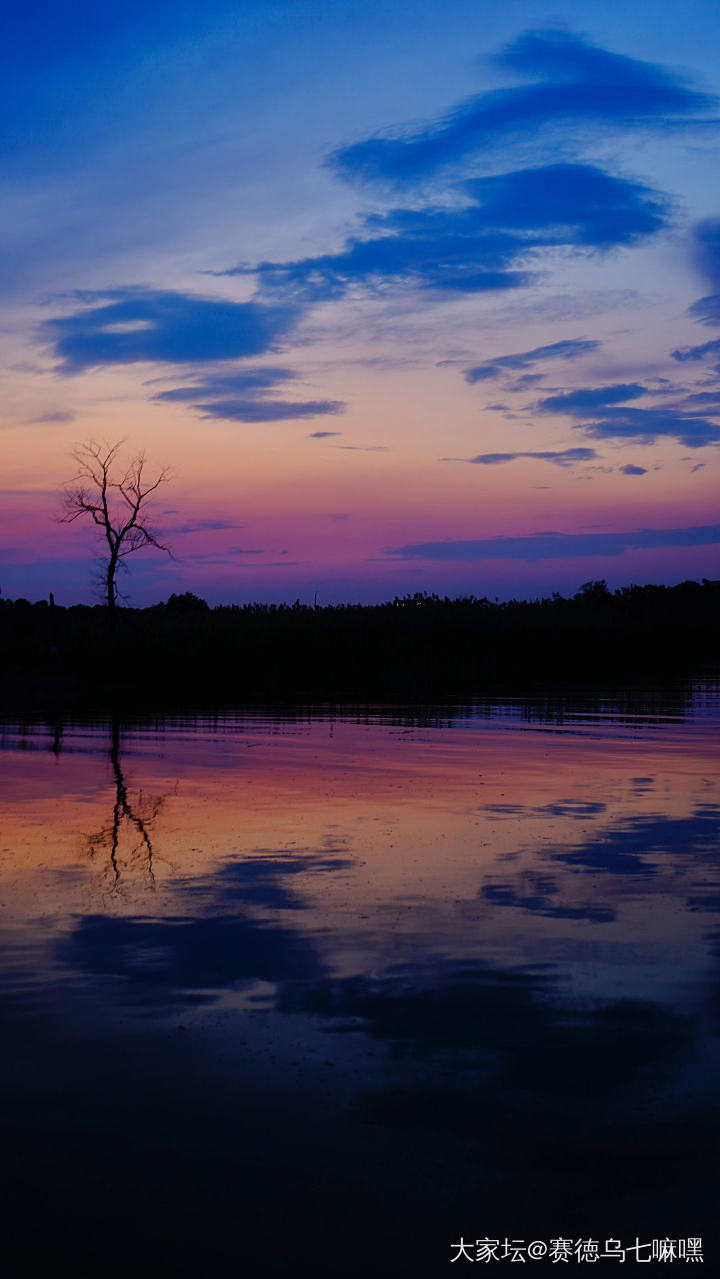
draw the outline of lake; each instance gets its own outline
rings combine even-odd
[[[710,683],[454,706],[244,711],[137,719],[5,722],[0,729],[3,1053],[0,1064],[5,1232],[23,1252],[22,1275],[58,1273],[59,1261],[77,1276],[195,1274],[439,1275],[475,1264],[529,1264],[539,1274],[597,1259],[599,1274],[648,1261],[717,1263],[718,1061],[720,998],[720,690]]]

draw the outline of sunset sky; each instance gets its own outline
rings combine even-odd
[[[91,602],[92,527],[57,524],[61,485],[73,475],[72,446],[89,438],[126,441],[125,454],[146,450],[150,473],[168,465],[172,479],[155,496],[154,521],[176,558],[149,550],[135,556],[120,587],[137,606],[190,590],[210,601],[378,601],[417,590],[507,598],[573,592],[587,579],[605,577],[610,585],[719,576],[720,370],[720,9],[714,0],[596,0],[548,5],[532,0],[333,0],[128,0],[116,9],[81,0],[37,0],[7,13],[3,51],[3,263],[0,585],[5,596]]]

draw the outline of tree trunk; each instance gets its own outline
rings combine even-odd
[[[115,580],[117,565],[117,554],[113,553],[110,557],[106,577],[106,600],[108,608],[113,609],[116,607],[116,597]]]

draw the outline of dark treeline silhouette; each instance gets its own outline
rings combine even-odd
[[[499,603],[471,596],[453,599],[420,593],[379,605],[223,605],[212,608],[194,594],[172,595],[167,602],[142,609],[32,604],[25,600],[0,600],[0,692],[5,705],[40,705],[50,702],[103,706],[118,702],[171,707],[251,701],[333,701],[373,699],[472,698],[501,689],[524,689],[546,685],[686,676],[701,664],[720,662],[720,581],[705,580],[672,586],[629,586],[610,593],[604,581],[587,582],[574,596]]]

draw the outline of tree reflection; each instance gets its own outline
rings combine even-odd
[[[128,869],[143,869],[153,888],[156,882],[154,864],[156,856],[151,834],[152,825],[163,807],[165,796],[150,796],[140,789],[135,798],[131,797],[121,763],[119,718],[114,718],[111,725],[111,741],[109,753],[115,784],[115,796],[111,819],[94,834],[88,836],[88,847],[91,860],[103,854],[108,860],[107,870],[117,884],[120,880],[122,873]]]
[[[52,728],[53,734],[52,741],[49,745],[49,748],[58,760],[62,752],[64,731],[64,723],[60,717],[53,724]]]

